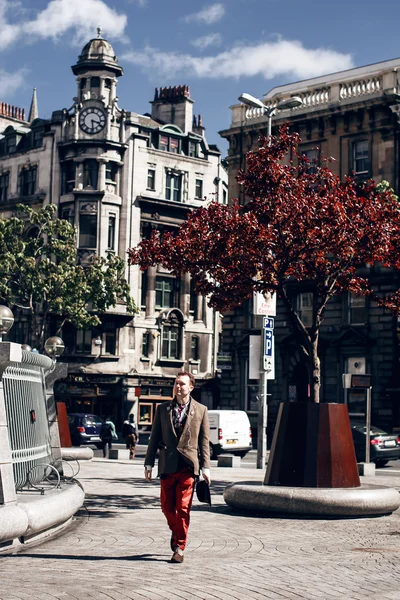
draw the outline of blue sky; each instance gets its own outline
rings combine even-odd
[[[101,25],[103,36],[111,42],[125,73],[120,80],[118,90],[120,106],[140,113],[149,112],[155,87],[186,84],[190,86],[195,114],[202,114],[208,140],[226,150],[226,145],[218,135],[218,130],[228,128],[230,121],[229,106],[235,103],[241,91],[260,97],[274,86],[344,69],[399,57],[398,28],[400,4],[394,0],[384,0],[379,3],[368,0],[337,0],[333,3],[303,0],[226,0],[219,2],[176,0],[0,0],[0,99],[28,109],[33,86],[37,87],[40,117],[50,117],[53,110],[71,106],[76,91],[74,77],[69,67],[75,63],[84,43],[96,35],[96,26]]]

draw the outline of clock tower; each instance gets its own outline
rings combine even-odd
[[[76,64],[72,68],[73,73],[77,76],[77,87],[76,106],[77,130],[78,138],[85,137],[104,138],[108,139],[112,138],[111,123],[115,121],[120,111],[117,107],[118,98],[116,94],[117,79],[124,73],[119,65],[112,46],[108,41],[102,38],[100,28],[98,28],[98,37],[91,40],[84,46]]]

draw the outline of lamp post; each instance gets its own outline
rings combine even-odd
[[[261,330],[260,355],[260,370],[258,426],[257,445],[257,468],[261,469],[265,468],[267,451],[267,417],[268,413],[267,398],[267,379],[268,371],[265,370],[264,359],[264,341],[265,333],[263,326]],[[239,96],[239,100],[244,104],[252,107],[261,109],[263,114],[267,115],[268,125],[268,145],[271,145],[272,123],[272,117],[280,110],[290,109],[302,106],[303,102],[300,97],[294,96],[279,102],[274,106],[268,107],[260,100],[247,93],[244,93]]]
[[[246,105],[250,106],[254,108],[260,108],[267,117],[268,121],[268,144],[272,143],[271,142],[272,124],[272,118],[276,113],[279,110],[291,109],[302,106],[303,102],[301,98],[297,96],[294,96],[287,99],[279,102],[274,106],[269,107],[265,105],[262,101],[247,93],[244,93],[239,96],[239,101]]]

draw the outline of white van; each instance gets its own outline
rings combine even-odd
[[[211,456],[215,458],[219,454],[223,452],[229,452],[244,457],[252,447],[252,435],[248,416],[245,411],[235,410],[209,410],[208,413],[210,425],[210,448]]]

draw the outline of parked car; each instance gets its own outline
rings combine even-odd
[[[103,421],[99,416],[93,414],[81,413],[71,413],[68,415],[69,427],[71,436],[72,446],[78,446],[88,444],[93,444],[100,448],[102,447],[100,436],[100,432]]]
[[[245,411],[235,410],[209,410],[208,412],[210,427],[210,453],[212,458],[216,458],[217,455],[224,452],[228,452],[243,457],[252,449],[252,434],[248,416]]]
[[[396,434],[390,434],[381,429],[371,425],[370,432],[370,461],[375,463],[377,467],[384,466],[391,460],[396,460],[400,459],[400,437]],[[361,462],[365,461],[366,431],[366,427],[364,423],[352,423],[352,432],[357,461]]]

